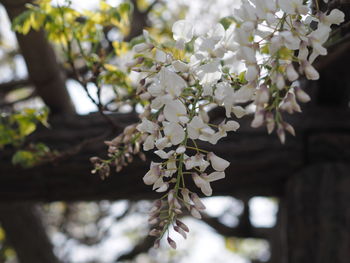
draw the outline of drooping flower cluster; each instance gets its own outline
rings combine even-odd
[[[343,22],[344,14],[336,9],[326,14],[318,12],[311,14],[308,5],[301,0],[253,0],[244,2],[224,24],[218,23],[211,28],[203,35],[195,35],[194,27],[189,21],[183,20],[177,21],[172,27],[174,43],[159,45],[144,31],[145,42],[135,45],[136,59],[129,64],[134,70],[143,74],[138,93],[142,100],[149,103],[141,117],[141,122],[136,128],[141,134],[139,141],[143,142],[143,150],[148,151],[152,150],[160,159],[151,163],[150,169],[143,178],[144,182],[158,192],[166,192],[162,198],[154,203],[149,221],[154,227],[149,234],[157,237],[156,246],[165,234],[171,247],[175,248],[176,244],[169,236],[169,227],[173,226],[174,230],[185,238],[189,228],[177,218],[186,212],[199,219],[205,207],[195,192],[187,186],[192,181],[206,197],[212,194],[211,182],[224,178],[229,162],[211,152],[198,148],[198,141],[215,144],[229,132],[239,129],[239,123],[231,118],[238,119],[246,115],[248,106],[254,109],[254,118],[251,124],[254,128],[266,125],[268,132],[276,131],[282,143],[285,141],[285,130],[294,135],[294,128],[281,117],[283,112],[292,113],[301,111],[298,102],[306,102],[311,99],[299,86],[298,81],[300,74],[311,80],[319,79],[319,74],[312,64],[319,55],[327,55],[327,50],[323,45],[327,40],[331,31],[331,25]],[[209,118],[208,111],[215,107],[224,107],[226,119],[219,123],[215,123]]]

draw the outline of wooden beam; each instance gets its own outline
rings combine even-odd
[[[296,172],[313,163],[328,160],[345,162],[350,160],[350,152],[345,149],[350,149],[350,112],[324,109],[291,116],[290,122],[294,124],[297,133],[297,137],[288,136],[286,145],[281,145],[275,135],[268,136],[264,129],[253,129],[249,127],[250,119],[243,120],[241,130],[223,139],[217,146],[205,145],[206,149],[213,151],[231,162],[226,179],[213,183],[214,193],[218,195],[283,195],[285,181]],[[153,198],[157,195],[147,186],[143,184],[142,177],[149,168],[149,163],[137,159],[120,173],[114,174],[103,182],[98,176],[89,174],[92,167],[89,161],[90,156],[104,156],[108,148],[103,144],[102,139],[84,147],[79,153],[55,164],[48,164],[29,169],[14,167],[10,162],[10,155],[5,153],[1,155],[0,176],[0,201],[28,200],[43,201],[68,200],[134,199],[142,199]],[[73,116],[69,118],[56,118],[51,121],[52,129],[42,129],[29,140],[45,142],[53,149],[64,151],[85,140],[100,136],[108,129],[103,119],[95,114],[88,116]],[[116,122],[122,127],[136,121],[136,116],[128,114],[122,114],[114,117]]]
[[[19,46],[27,67],[30,79],[34,85],[38,94],[43,100],[47,106],[51,109],[51,113],[56,114],[70,114],[74,112],[74,108],[67,91],[65,87],[65,77],[56,59],[55,53],[46,38],[43,30],[37,31],[32,30],[26,35],[16,34]],[[0,0],[0,1],[4,6],[9,16],[11,21],[25,10],[25,4],[31,1],[19,0]]]

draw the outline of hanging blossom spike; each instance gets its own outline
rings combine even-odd
[[[156,237],[155,247],[159,247],[160,241],[165,235],[170,246],[175,249],[177,243],[168,235],[171,227],[180,235],[186,239],[189,229],[179,218],[188,212],[194,217],[200,219],[205,207],[198,195],[198,191],[207,196],[212,196],[211,182],[225,178],[225,171],[229,166],[229,161],[198,146],[204,143],[216,144],[230,132],[236,132],[239,127],[239,119],[253,109],[254,116],[251,126],[255,128],[266,126],[268,133],[276,132],[281,142],[285,144],[286,132],[295,135],[293,126],[283,120],[283,114],[301,112],[300,102],[308,102],[311,98],[299,86],[298,78],[302,77],[311,80],[319,79],[319,74],[313,65],[316,57],[328,54],[324,46],[329,36],[333,24],[338,25],[344,21],[344,14],[336,8],[327,14],[320,13],[312,14],[307,2],[300,0],[254,0],[242,2],[240,8],[236,9],[232,15],[234,22],[226,29],[220,24],[214,25],[201,35],[195,35],[192,23],[186,20],[179,20],[172,26],[174,43],[161,45],[154,42],[145,30],[145,43],[138,44],[134,47],[137,57],[129,63],[133,70],[142,74],[142,80],[137,92],[141,99],[149,102],[140,116],[141,122],[135,126],[128,127],[122,135],[107,143],[112,160],[119,169],[128,163],[128,151],[139,153],[141,143],[144,151],[153,151],[161,160],[151,162],[150,169],[143,178],[145,184],[152,186],[155,191],[164,192],[163,196],[152,205],[149,219],[152,229],[149,234]],[[226,119],[219,122],[211,120],[207,111],[215,107],[224,107]],[[93,159],[96,169],[107,175],[105,160]],[[196,189],[187,188],[192,181]]]

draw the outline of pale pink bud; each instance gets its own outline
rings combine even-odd
[[[174,209],[174,212],[179,215],[180,214],[182,214],[182,210],[178,209]]]
[[[153,204],[152,209],[151,207],[150,213],[155,213],[153,212],[159,211],[159,208],[160,210],[162,204],[161,200],[156,200]]]
[[[200,199],[196,193],[191,193],[191,199],[193,202],[196,209],[201,210],[205,210],[206,208],[205,206]]]
[[[319,74],[315,68],[308,62],[306,61],[304,64],[304,70],[306,78],[310,80],[318,80],[319,78]]]
[[[174,249],[176,249],[176,242],[169,237],[168,236],[167,240],[170,246]]]
[[[181,205],[178,200],[179,199],[174,199],[174,207],[178,209],[181,209]]]
[[[148,222],[150,225],[153,225],[158,223],[159,222],[159,218],[157,217],[153,217],[149,219]]]
[[[185,240],[187,237],[187,236],[184,230],[181,228],[177,226],[174,226],[174,230],[180,234]]]
[[[176,222],[175,220],[177,226],[181,227],[185,232],[189,232],[189,229],[186,224],[185,224],[181,221],[177,219],[176,218]]]
[[[282,123],[284,130],[288,131],[291,135],[295,136],[295,131],[293,127],[293,126],[286,122],[284,122]]]
[[[168,194],[168,202],[169,204],[173,203],[174,199],[174,190],[170,190]]]
[[[269,101],[269,93],[268,89],[266,85],[261,85],[258,91],[257,90],[255,101],[256,105],[263,105]]]
[[[133,48],[133,50],[137,53],[139,53],[153,49],[154,46],[152,44],[148,43],[142,43],[135,45]]]
[[[294,70],[294,66],[291,64],[289,64],[286,69],[286,73],[288,80],[292,82],[293,81],[297,80],[299,76],[295,69]]]
[[[286,111],[290,114],[291,114],[295,111],[297,112],[301,112],[301,109],[298,103],[296,102],[295,97],[293,93],[288,93],[285,99],[281,105],[280,108],[285,111]]]
[[[297,87],[296,86],[295,91],[296,95],[298,100],[301,102],[305,103],[310,101],[311,99],[309,95],[304,91],[301,88]]]
[[[192,216],[198,219],[201,219],[202,218],[201,215],[197,209],[193,206],[191,206],[190,212]]]
[[[251,127],[256,128],[260,127],[263,124],[264,120],[264,115],[265,111],[264,110],[260,110],[255,113],[254,118],[251,124]]]
[[[300,45],[298,56],[298,59],[301,61],[306,61],[309,53],[307,46],[307,42],[303,41],[302,41]]]
[[[184,201],[184,204],[188,210],[190,210],[190,206],[191,200],[189,196],[189,190],[187,188],[183,188],[182,190],[181,188],[181,193],[183,197]]]
[[[282,144],[286,143],[285,142],[285,133],[283,128],[282,125],[279,124],[277,130],[277,134]]]
[[[267,112],[265,116],[266,120],[266,125],[268,133],[269,134],[271,134],[275,127],[275,123],[273,113],[271,112]]]
[[[161,231],[157,229],[153,229],[149,232],[149,236],[155,236],[156,237],[160,235]]]
[[[276,85],[279,90],[282,90],[285,86],[285,82],[284,78],[282,74],[277,74],[276,81]]]

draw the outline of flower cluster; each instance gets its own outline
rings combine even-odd
[[[237,120],[247,114],[247,107],[254,108],[254,118],[251,124],[254,128],[266,125],[268,133],[275,131],[283,144],[285,140],[285,131],[294,135],[294,128],[281,117],[283,112],[292,113],[301,111],[298,102],[306,102],[311,99],[299,86],[298,81],[300,74],[311,80],[319,79],[319,74],[312,64],[318,56],[327,54],[327,50],[323,45],[327,40],[331,31],[331,25],[343,22],[344,14],[336,8],[327,14],[318,11],[313,15],[304,0],[252,0],[242,2],[241,7],[222,23],[216,24],[203,35],[196,35],[194,26],[189,21],[183,20],[177,21],[172,28],[174,42],[160,45],[144,30],[145,41],[134,46],[136,57],[129,65],[135,71],[141,73],[143,77],[137,92],[141,99],[147,104],[141,118],[141,122],[136,127],[145,151],[153,150],[160,160],[151,163],[150,169],[143,178],[144,182],[158,192],[166,192],[153,206],[149,221],[154,226],[149,235],[157,237],[156,246],[165,234],[169,244],[173,249],[177,245],[169,236],[169,227],[173,226],[174,230],[185,238],[189,228],[178,219],[186,211],[196,218],[201,218],[201,213],[205,208],[197,194],[189,189],[188,183],[192,181],[206,197],[212,194],[211,182],[224,178],[229,162],[211,152],[198,147],[199,141],[215,144],[229,132],[236,131],[239,127]],[[226,119],[219,123],[209,119],[208,111],[215,107],[224,107]]]

